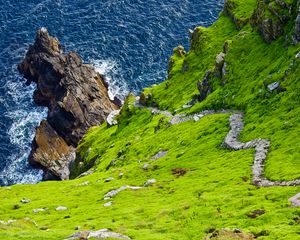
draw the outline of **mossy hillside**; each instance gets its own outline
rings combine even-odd
[[[289,187],[257,188],[251,185],[251,166],[253,159],[253,150],[237,151],[230,151],[219,146],[229,129],[228,124],[228,115],[210,115],[197,122],[191,121],[177,125],[167,126],[163,125],[155,133],[155,128],[161,121],[162,115],[152,115],[148,109],[134,109],[135,113],[131,118],[127,126],[120,131],[117,126],[109,128],[105,125],[91,130],[80,147],[83,152],[90,150],[87,159],[93,159],[99,152],[103,152],[96,162],[97,172],[84,178],[61,182],[46,182],[35,185],[18,185],[1,189],[1,216],[3,220],[29,218],[36,221],[37,226],[23,220],[7,225],[1,225],[0,235],[2,239],[62,239],[75,231],[74,228],[79,225],[84,229],[110,228],[136,239],[202,239],[211,229],[230,228],[240,228],[244,231],[266,236],[259,239],[298,239],[299,226],[293,219],[300,214],[299,210],[290,207],[287,199],[298,191],[299,187]],[[141,185],[150,178],[155,178],[158,183],[137,191],[126,190],[112,199],[113,207],[103,207],[103,197],[106,192],[124,185]],[[246,214],[258,209],[264,209],[267,213],[254,219],[249,218]],[[149,159],[161,149],[169,151],[165,157],[153,161]],[[188,172],[183,176],[178,177],[172,174],[173,168],[184,168]],[[50,209],[44,212],[32,213],[32,209],[45,207]],[[117,159],[117,165],[106,170],[111,159]],[[68,207],[67,211],[57,212],[55,208],[62,205]],[[19,202],[24,197],[33,201],[25,205]],[[152,164],[148,171],[142,169],[143,163]],[[114,177],[116,180],[104,184],[107,177]],[[88,180],[90,185],[79,186]],[[119,179],[120,172],[125,174]],[[107,149],[107,145],[113,146]],[[124,154],[120,156],[121,150]]]
[[[299,69],[300,59],[295,56],[300,50],[299,45],[287,45],[285,35],[270,44],[264,42],[258,32],[254,31],[249,24],[232,37],[227,37],[230,42],[229,51],[225,58],[227,66],[227,73],[224,87],[220,78],[216,78],[210,83],[213,87],[213,93],[209,95],[205,101],[198,103],[188,111],[192,113],[207,109],[236,109],[245,111],[246,127],[242,135],[242,140],[246,141],[257,138],[267,138],[271,140],[271,150],[267,161],[266,176],[273,180],[289,180],[299,178],[300,174],[298,170],[299,163],[298,156],[299,143],[295,140],[299,133],[299,109],[298,105],[300,96]],[[196,82],[202,79],[206,70],[213,68],[215,60],[206,58],[206,53],[197,58],[191,50],[185,58],[192,58],[191,62],[195,61],[194,65],[200,67],[204,60],[208,65],[202,65],[199,76],[195,76],[194,69],[189,69],[184,72],[178,70],[164,83],[146,91],[152,94],[152,100],[162,108],[187,112],[181,107],[191,100],[197,91]],[[269,91],[266,86],[277,81],[287,91],[279,93]],[[215,57],[222,49],[217,47],[209,51],[207,46],[206,50]],[[219,40],[219,46],[223,45],[223,39],[215,37]],[[168,89],[163,85],[168,83]]]
[[[171,126],[165,116],[151,114],[151,110],[133,107],[134,98],[130,96],[119,120],[119,126],[110,127],[104,126],[92,128],[83,140],[78,149],[82,162],[80,172],[93,165],[97,170],[94,174],[75,180],[60,182],[45,182],[34,185],[19,185],[0,189],[1,204],[0,208],[1,220],[15,219],[18,221],[8,225],[0,224],[0,235],[2,239],[62,239],[75,232],[74,228],[79,225],[83,229],[94,230],[105,228],[128,235],[133,239],[202,239],[215,229],[226,228],[239,228],[262,239],[300,239],[299,209],[290,207],[289,198],[299,192],[300,187],[281,187],[257,188],[251,184],[251,172],[254,150],[231,151],[220,146],[228,131],[228,115],[214,115],[205,117],[198,122],[191,121]],[[238,30],[230,18],[222,15],[214,25],[207,29],[199,28],[200,37],[205,40],[196,43],[189,53],[182,57],[174,56],[174,64],[168,81],[145,91],[152,94],[152,101],[161,107],[174,111],[191,113],[207,109],[215,109],[226,108],[243,110],[245,114],[245,129],[242,134],[243,141],[259,138],[270,138],[271,147],[266,166],[266,177],[275,180],[286,180],[299,178],[298,138],[299,134],[299,62],[295,58],[295,54],[300,51],[299,46],[284,47],[286,44],[284,36],[271,44],[264,43],[259,34],[248,25]],[[180,108],[185,104],[197,93],[197,81],[202,79],[206,71],[214,67],[216,55],[222,51],[222,46],[225,40],[231,40],[229,51],[225,59],[228,66],[225,86],[218,77],[212,79],[213,91],[204,102],[198,103],[190,109]],[[126,190],[112,199],[113,203],[112,207],[104,207],[104,194],[123,185],[143,185],[145,181],[154,178],[158,180],[156,184],[136,191]],[[278,80],[287,91],[278,93],[268,91],[265,85]],[[149,159],[160,150],[168,151],[167,155],[154,161]],[[186,175],[178,177],[171,173],[174,168],[186,169]],[[265,210],[264,214],[255,218],[248,217],[249,213],[259,209]],[[46,212],[33,213],[32,209],[48,207]],[[68,206],[68,211],[55,211],[56,206]],[[25,204],[20,203],[21,198],[30,198],[32,202]],[[108,183],[104,182],[109,176],[117,179]],[[148,170],[141,169],[145,163],[151,164]],[[112,160],[116,160],[116,165],[108,168]],[[89,180],[89,185],[78,185]],[[123,178],[119,177],[119,173],[124,173]],[[35,221],[36,225],[24,217]],[[289,70],[286,78],[284,71]],[[293,66],[288,68],[293,60]]]

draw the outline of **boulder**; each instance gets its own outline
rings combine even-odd
[[[24,76],[27,80],[27,85],[34,81],[36,84],[36,89],[33,97],[36,104],[42,106],[48,107],[48,111],[47,120],[42,122],[37,129],[35,138],[29,160],[32,163],[40,165],[45,169],[47,169],[60,179],[68,179],[67,169],[68,163],[74,159],[74,149],[83,136],[90,127],[103,123],[111,112],[119,108],[108,96],[107,85],[102,76],[97,73],[91,65],[84,64],[82,60],[78,54],[74,52],[63,54],[62,47],[57,38],[50,36],[46,28],[42,28],[37,31],[35,43],[30,46],[23,61],[18,65],[18,69]]]

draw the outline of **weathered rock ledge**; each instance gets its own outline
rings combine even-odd
[[[75,159],[75,149],[80,140],[90,127],[103,123],[111,112],[119,108],[115,102],[110,100],[108,95],[107,86],[102,76],[97,73],[92,66],[85,64],[77,53],[71,52],[67,54],[63,54],[62,47],[57,39],[49,35],[47,29],[42,28],[37,31],[35,43],[30,46],[23,61],[19,64],[18,69],[24,76],[27,80],[28,86],[31,82],[35,82],[37,87],[33,96],[34,100],[37,105],[48,107],[48,111],[47,120],[44,120],[37,129],[29,159],[30,163],[41,167],[45,170],[44,179],[56,178],[61,179],[69,179],[69,163]]]

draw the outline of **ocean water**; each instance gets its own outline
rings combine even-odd
[[[35,128],[48,112],[45,108],[36,107],[31,99],[35,86],[25,87],[24,80],[18,73],[16,69],[17,64],[22,60],[28,47],[34,40],[36,30],[41,27],[46,27],[52,35],[58,37],[67,52],[72,50],[78,52],[86,62],[93,63],[97,70],[105,76],[110,85],[110,95],[124,98],[129,91],[137,93],[144,87],[163,81],[166,77],[168,57],[172,54],[172,49],[180,44],[188,48],[189,42],[188,29],[192,29],[197,25],[208,26],[218,17],[223,5],[223,0],[170,0],[166,1],[150,0],[8,0],[0,0],[0,185],[9,185],[19,183],[35,183],[41,180],[42,174],[41,170],[32,168],[27,162],[32,140],[34,136]]]

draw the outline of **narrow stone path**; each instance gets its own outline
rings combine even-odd
[[[257,186],[265,187],[276,186],[293,186],[300,185],[300,179],[289,181],[271,181],[264,177],[264,172],[265,162],[270,146],[270,141],[267,139],[257,139],[244,143],[240,142],[239,136],[244,127],[243,118],[243,113],[239,111],[229,110],[206,110],[195,114],[189,115],[182,114],[174,115],[167,111],[163,111],[156,108],[149,107],[148,109],[151,110],[153,114],[161,114],[167,117],[171,118],[169,122],[172,126],[178,124],[191,120],[198,121],[205,116],[209,115],[218,114],[231,114],[229,119],[230,125],[230,130],[223,142],[222,146],[232,150],[239,150],[246,149],[255,148],[254,162],[252,167],[253,179],[253,184]],[[144,108],[146,107],[136,102],[135,106]]]

